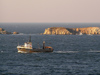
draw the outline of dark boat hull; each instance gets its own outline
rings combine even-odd
[[[53,49],[30,49],[20,48],[16,48],[18,49],[18,53],[29,53],[42,52],[53,52]]]

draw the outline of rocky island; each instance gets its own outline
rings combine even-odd
[[[53,27],[45,29],[44,33],[42,34],[47,35],[78,35],[82,34],[91,35],[100,35],[100,27],[91,27],[77,28],[72,28],[58,27]]]
[[[17,32],[12,32],[14,33],[9,32],[2,28],[0,28],[0,34],[20,34]]]

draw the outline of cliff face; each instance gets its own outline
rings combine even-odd
[[[58,35],[67,35],[71,34],[66,28],[62,27],[53,27],[45,29],[45,32],[42,34],[53,35],[51,34],[55,35],[53,34]]]
[[[76,31],[80,32],[84,34],[92,34],[92,35],[96,34],[100,34],[100,27],[89,27],[85,28],[76,28]]]
[[[45,29],[44,33],[42,34],[49,35],[72,35],[70,34],[76,35],[80,33],[85,34],[92,34],[92,35],[96,34],[94,35],[99,34],[100,36],[100,27],[92,27],[78,28],[71,28],[57,27],[53,27]]]

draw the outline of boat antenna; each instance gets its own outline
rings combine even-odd
[[[18,45],[19,47],[19,43],[18,41]]]
[[[38,49],[40,49],[40,46],[38,42]]]
[[[31,36],[29,36],[29,42],[31,42]]]

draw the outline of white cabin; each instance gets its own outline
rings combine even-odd
[[[32,49],[32,43],[30,42],[26,42],[25,44],[24,42],[24,47],[27,49]]]

